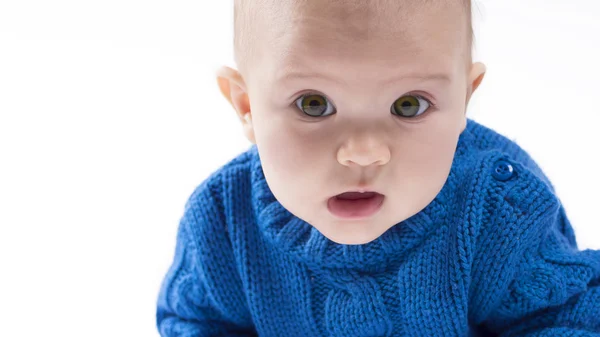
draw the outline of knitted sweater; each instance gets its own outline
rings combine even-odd
[[[578,250],[573,229],[551,183],[529,155],[514,142],[469,118],[466,128],[460,136],[449,177],[437,197],[424,209],[410,218],[395,225],[374,241],[363,245],[341,245],[329,240],[313,227],[290,213],[275,199],[266,182],[255,144],[213,173],[196,188],[188,200],[179,224],[173,261],[162,283],[157,301],[156,324],[161,336],[360,336],[536,336],[600,336],[600,250]]]

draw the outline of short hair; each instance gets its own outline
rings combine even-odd
[[[257,23],[266,19],[274,19],[280,17],[285,17],[284,6],[278,6],[277,3],[294,1],[292,9],[301,7],[303,3],[312,0],[234,0],[233,17],[234,21],[233,38],[233,45],[234,59],[243,74],[245,65],[252,61],[257,46],[256,35]],[[448,1],[457,1],[461,2],[466,15],[467,37],[466,65],[468,70],[472,62],[472,51],[475,39],[472,16],[472,0],[414,0],[413,4],[422,8]],[[326,0],[330,3],[334,3],[342,1],[349,6],[357,8],[373,5],[373,0],[355,0],[351,2],[347,0]],[[400,5],[407,0],[387,0]],[[270,24],[278,25],[278,21]]]

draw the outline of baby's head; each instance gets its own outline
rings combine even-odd
[[[221,90],[239,116],[246,137],[257,146],[266,180],[275,197],[291,213],[312,225],[333,242],[345,244],[363,244],[374,240],[396,224],[416,214],[428,205],[442,189],[449,174],[459,136],[466,126],[466,108],[473,91],[477,88],[485,73],[484,65],[472,61],[471,0],[235,0],[235,60],[239,71],[226,67],[220,68],[218,82]],[[330,212],[329,199],[346,191],[357,191],[363,188],[385,195],[383,203],[376,213],[364,219],[344,219]]]

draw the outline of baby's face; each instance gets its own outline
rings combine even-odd
[[[238,113],[251,112],[252,122],[246,125],[248,138],[257,145],[267,183],[278,201],[291,213],[309,223],[334,242],[345,244],[364,244],[376,239],[391,227],[419,212],[433,200],[442,188],[449,174],[459,136],[466,124],[465,108],[471,94],[483,76],[484,68],[480,63],[472,67],[465,62],[467,52],[465,14],[458,2],[414,12],[380,9],[375,12],[348,13],[339,5],[324,6],[322,2],[308,1],[308,6],[291,18],[287,30],[274,30],[266,33],[259,48],[260,55],[249,68],[249,72],[243,80],[249,103],[245,112],[242,96],[234,94]],[[360,219],[344,219],[332,213],[328,206],[329,199],[344,192],[355,191],[364,186],[385,196],[380,209],[369,217]],[[243,94],[242,90],[231,88],[235,92]]]

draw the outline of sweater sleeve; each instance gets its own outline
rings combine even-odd
[[[562,204],[559,210],[548,216],[542,225],[542,237],[537,240],[531,254],[527,253],[522,260],[520,271],[513,279],[499,304],[483,324],[484,328],[497,336],[506,337],[520,336],[527,337],[600,337],[600,251],[588,249],[582,251],[578,250]]]
[[[209,200],[210,196],[205,190],[186,202],[186,208],[178,227],[174,258],[162,282],[157,300],[156,323],[161,337],[257,336],[244,304],[240,285],[236,282],[234,261],[231,246],[227,246],[224,229],[216,232],[216,228],[226,228],[218,224],[220,208]],[[195,235],[203,236],[198,239]]]

